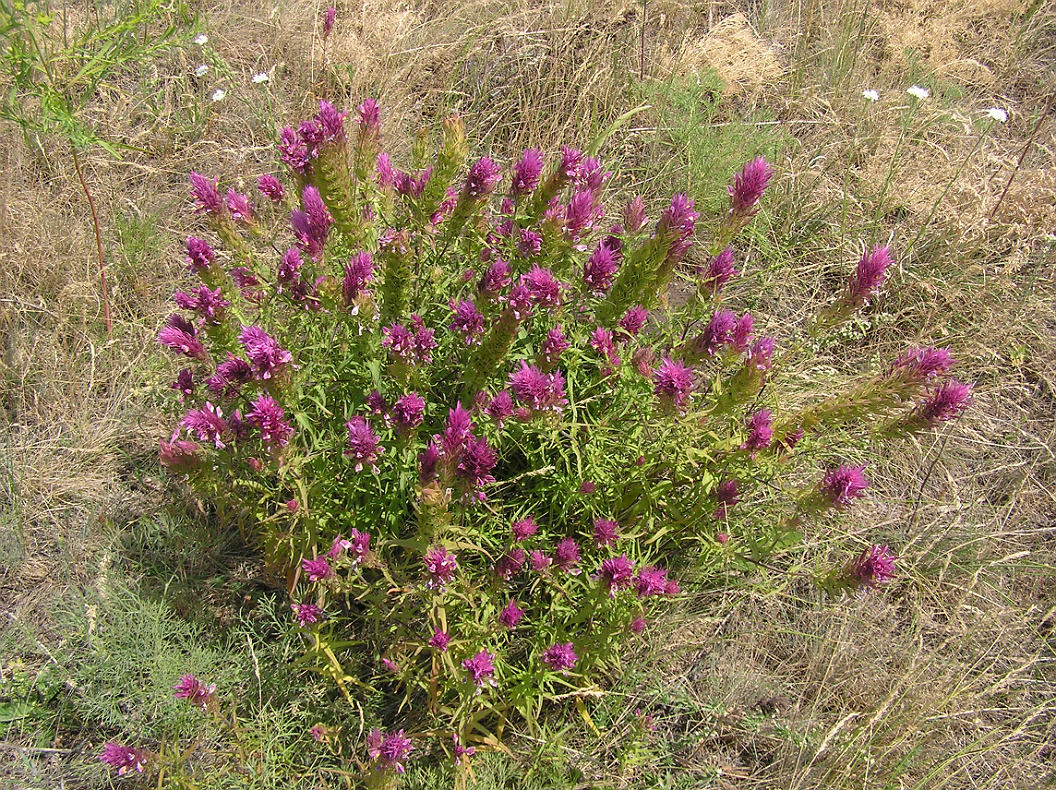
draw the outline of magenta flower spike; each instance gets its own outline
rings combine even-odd
[[[247,196],[232,189],[228,189],[226,196],[226,203],[231,216],[236,220],[247,224],[252,223],[254,217],[254,213],[252,204]]]
[[[511,191],[514,197],[521,197],[534,191],[539,183],[544,164],[543,154],[537,149],[527,149],[523,153],[521,158],[514,167],[512,180]]]
[[[616,521],[609,519],[595,519],[593,522],[593,534],[597,548],[605,547],[615,545],[619,537],[619,525]]]
[[[204,345],[198,337],[197,327],[178,314],[171,314],[164,328],[159,331],[157,339],[160,344],[179,352],[193,359],[205,359],[208,355]]]
[[[538,532],[539,527],[534,518],[530,516],[524,519],[514,521],[512,525],[512,532],[514,540],[518,542],[526,540]]]
[[[316,557],[311,559],[305,558],[302,559],[302,569],[308,577],[310,582],[316,582],[334,577],[335,575],[334,571],[326,557]]]
[[[580,561],[580,550],[575,540],[571,538],[565,538],[560,541],[555,548],[553,561],[554,567],[561,569],[574,574],[578,573],[575,567]]]
[[[739,273],[734,266],[734,255],[731,248],[727,247],[721,252],[715,256],[701,274],[701,287],[713,295],[719,292],[726,282]]]
[[[747,163],[735,177],[734,182],[728,189],[733,214],[740,217],[749,218],[758,211],[758,205],[774,173],[773,169],[766,161],[764,157],[759,156]]]
[[[447,651],[451,638],[450,633],[438,629],[437,628],[429,641],[429,645],[438,651],[442,653]]]
[[[196,201],[196,213],[207,213],[218,217],[225,212],[225,207],[219,191],[219,179],[211,180],[199,173],[192,171],[189,175],[191,197]]]
[[[485,156],[475,162],[471,168],[465,184],[464,190],[468,196],[475,199],[485,197],[491,194],[501,179],[501,170],[490,158]]]
[[[362,293],[373,279],[373,261],[371,255],[365,252],[360,252],[352,255],[344,268],[344,277],[342,285],[342,293],[343,301],[346,307],[351,307],[360,293]]]
[[[285,190],[281,183],[274,175],[268,174],[263,174],[257,179],[258,190],[270,200],[274,203],[281,204],[285,198]]]
[[[494,663],[495,655],[483,649],[472,657],[464,660],[461,665],[467,670],[472,681],[477,688],[477,694],[485,685],[497,686],[497,682],[494,677],[495,667]]]
[[[344,452],[355,464],[355,472],[361,472],[365,466],[369,466],[376,473],[378,472],[377,463],[378,457],[384,450],[368,421],[360,416],[355,416],[346,423],[349,447]]]
[[[885,278],[887,271],[893,263],[888,247],[877,244],[871,251],[866,253],[860,260],[855,273],[847,287],[847,301],[854,305],[867,304],[872,297],[878,292]]]
[[[526,558],[526,553],[524,549],[519,547],[512,547],[497,562],[495,566],[496,574],[505,581],[510,581],[513,577],[521,572],[524,566]]]
[[[626,206],[623,213],[623,223],[625,228],[628,233],[635,233],[642,229],[648,220],[644,201],[641,195],[636,195]]]
[[[519,607],[515,599],[511,599],[507,605],[500,613],[498,618],[501,624],[510,629],[515,628],[524,617],[525,611]]]
[[[282,348],[275,339],[258,327],[254,326],[243,326],[239,339],[246,351],[249,362],[256,376],[261,379],[266,380],[280,374],[292,360],[290,352]]]
[[[689,404],[691,396],[693,380],[693,374],[692,369],[675,360],[665,357],[653,375],[654,387],[654,392],[661,402],[681,412],[685,411]]]
[[[457,333],[461,334],[466,345],[475,345],[480,343],[480,339],[484,332],[484,317],[472,301],[463,299],[458,301],[451,300],[450,307],[454,314],[450,328]]]
[[[607,293],[611,286],[620,264],[620,254],[602,240],[584,265],[583,280],[593,294],[600,295]]]
[[[422,556],[428,578],[426,584],[426,588],[441,590],[452,580],[458,565],[456,556],[441,546],[433,546]]]
[[[203,684],[192,674],[188,673],[180,677],[178,681],[174,686],[174,697],[178,699],[185,699],[190,704],[205,710],[210,702],[215,696],[216,684]]]
[[[402,774],[406,771],[404,763],[413,749],[412,741],[405,736],[405,731],[401,729],[397,732],[384,736],[377,748],[378,754],[377,761],[379,769],[393,771],[398,774]]]
[[[820,491],[828,503],[833,507],[842,508],[849,506],[854,500],[865,496],[864,491],[869,487],[870,482],[864,475],[865,466],[857,467],[846,465],[841,465],[833,469],[827,471],[820,486]]]
[[[971,395],[972,387],[956,380],[950,379],[931,392],[923,402],[916,409],[917,416],[928,424],[934,425],[954,419],[959,416],[968,407],[972,399]]]
[[[948,348],[929,348],[911,347],[898,356],[892,368],[892,372],[900,373],[913,382],[922,382],[932,379],[941,374],[946,373],[953,364],[953,359]]]
[[[611,557],[602,562],[598,576],[604,585],[610,597],[614,597],[618,590],[630,587],[633,581],[634,571],[633,563],[624,554],[618,557]]]
[[[328,38],[333,28],[336,18],[336,7],[330,5],[324,13],[323,20],[323,37],[324,39]]]
[[[116,770],[119,776],[131,771],[142,773],[148,760],[147,754],[137,749],[111,742],[105,742],[103,752],[99,756],[99,760]]]
[[[215,252],[207,242],[194,236],[188,236],[185,243],[186,255],[185,262],[189,272],[196,274],[200,274],[210,268],[215,259]]]
[[[246,421],[259,429],[264,443],[271,447],[285,447],[288,443],[289,439],[293,432],[293,428],[285,418],[285,411],[270,395],[262,394],[253,402],[251,411],[246,415]]]
[[[858,558],[851,563],[848,570],[849,581],[854,588],[874,588],[893,579],[896,574],[895,563],[897,558],[886,545],[874,545],[860,553]]]
[[[425,400],[421,396],[413,392],[399,398],[393,406],[391,414],[393,423],[398,431],[405,434],[420,426],[424,420]]]
[[[556,671],[566,672],[574,667],[578,659],[571,642],[556,643],[544,651],[541,658],[542,662],[549,668]]]
[[[746,426],[749,433],[745,443],[741,445],[741,449],[747,449],[752,452],[770,447],[773,437],[773,430],[771,424],[772,414],[770,410],[763,409],[754,413],[747,419]]]
[[[291,604],[290,607],[298,623],[302,627],[317,623],[322,619],[322,612],[321,608],[314,604],[308,603]]]

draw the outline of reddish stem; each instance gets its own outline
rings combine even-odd
[[[104,318],[108,337],[112,337],[112,324],[109,295],[99,221],[94,199],[84,178],[75,145],[71,147],[75,168],[81,185],[89,204],[95,234],[101,284]]]

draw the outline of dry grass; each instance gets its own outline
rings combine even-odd
[[[815,236],[788,253],[796,265],[758,277],[781,295],[774,308],[831,292],[831,281],[854,256],[857,235],[838,231],[845,185],[851,192],[846,228],[866,227],[895,149],[905,84],[927,78],[946,96],[923,106],[901,151],[895,193],[876,227],[900,246],[913,237],[980,134],[972,120],[993,103],[1009,108],[1010,122],[993,130],[953,182],[930,229],[909,256],[863,343],[831,350],[835,367],[846,353],[888,356],[910,340],[950,343],[964,363],[958,374],[977,383],[976,406],[964,420],[875,467],[876,500],[844,529],[864,542],[881,537],[898,548],[907,575],[883,595],[835,606],[823,603],[794,577],[783,594],[763,598],[725,593],[687,612],[685,626],[664,639],[666,676],[659,693],[725,712],[703,715],[694,747],[676,757],[685,770],[723,787],[1033,787],[1054,777],[1056,694],[1051,635],[1056,624],[1056,288],[1051,231],[1056,224],[1056,121],[1042,128],[992,222],[989,217],[1035,123],[1043,96],[1055,88],[1056,20],[1042,5],[1003,0],[864,2],[837,0],[758,9],[731,3],[538,2],[371,0],[341,10],[335,34],[325,51],[314,29],[319,8],[297,0],[277,6],[226,3],[203,8],[213,72],[202,82],[189,77],[201,54],[193,45],[156,65],[155,73],[128,79],[90,109],[98,126],[147,150],[117,163],[98,153],[87,158],[88,180],[101,206],[114,278],[115,337],[102,333],[89,215],[62,147],[28,147],[14,131],[6,131],[0,222],[0,325],[4,334],[0,457],[3,528],[17,533],[0,565],[0,596],[6,616],[47,624],[47,603],[67,585],[91,585],[101,518],[122,522],[157,504],[131,471],[149,457],[160,429],[155,409],[161,373],[152,341],[179,268],[178,241],[195,221],[182,210],[185,172],[192,167],[230,179],[273,167],[272,120],[300,118],[323,94],[344,105],[365,94],[379,97],[392,141],[453,105],[498,152],[589,139],[637,103],[627,73],[664,79],[708,66],[718,69],[730,91],[730,113],[765,104],[786,124],[796,143],[783,167],[774,222],[790,207],[823,218]],[[129,217],[143,221],[151,257],[136,266],[137,247],[115,231]],[[632,157],[643,145],[647,129],[609,146],[614,157]],[[885,98],[861,116],[860,88],[876,87]],[[813,536],[814,562],[831,562],[823,536]],[[215,84],[228,89],[226,101],[212,106],[206,97]],[[264,70],[273,77],[263,88],[249,85],[249,74]]]

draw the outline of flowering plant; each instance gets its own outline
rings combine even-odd
[[[334,681],[351,703],[370,695],[390,701],[361,749],[361,767],[374,785],[395,781],[409,756],[434,746],[464,766],[478,747],[498,747],[506,721],[534,727],[544,701],[581,698],[619,668],[620,649],[681,595],[679,577],[707,578],[720,565],[748,570],[797,544],[802,532],[861,497],[868,483],[861,466],[817,468],[798,443],[824,442],[833,453],[833,429],[858,425],[885,440],[925,430],[957,415],[970,399],[968,386],[943,378],[952,361],[945,349],[909,349],[886,370],[833,397],[796,408],[795,385],[777,376],[789,353],[756,329],[756,318],[723,307],[725,283],[738,275],[732,242],[758,211],[773,170],[759,157],[733,178],[728,210],[692,256],[699,216],[685,195],[674,195],[653,222],[641,195],[615,206],[605,192],[613,175],[594,157],[566,147],[547,164],[541,151],[526,150],[507,172],[486,155],[471,161],[463,124],[456,115],[445,121],[436,151],[422,134],[404,171],[382,149],[378,106],[368,99],[350,117],[324,101],[316,118],[282,130],[278,151],[289,177],[260,176],[258,201],[195,172],[190,194],[223,248],[194,235],[186,241],[187,267],[198,283],[174,295],[178,307],[159,334],[159,342],[189,360],[172,385],[182,410],[172,437],[159,443],[161,460],[257,542],[290,593],[291,627],[301,629],[309,664]],[[878,295],[892,260],[887,247],[866,251],[850,281],[808,331],[832,328]],[[893,559],[886,547],[869,549],[844,569],[841,589],[866,589],[893,576]]]

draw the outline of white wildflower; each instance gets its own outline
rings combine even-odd
[[[202,46],[208,42],[208,38],[206,34],[203,33],[198,35],[193,39],[193,43]]]
[[[209,66],[205,64],[201,64],[195,69],[194,73],[196,77],[201,77],[205,75],[209,70]]]
[[[907,89],[907,93],[919,100],[923,100],[929,98],[930,92],[925,88],[918,85],[914,85]]]
[[[1003,123],[1007,122],[1008,118],[1006,111],[997,107],[991,107],[986,111],[986,115],[990,118],[998,122]]]
[[[213,93],[211,97],[213,102],[218,102],[224,99],[227,93],[222,89],[217,88]]]
[[[879,98],[879,93],[875,90],[871,89],[863,90],[862,95],[865,99],[871,102],[876,102]]]
[[[269,74],[265,72],[261,72],[253,75],[251,79],[254,84],[259,84],[268,82],[270,78]]]

